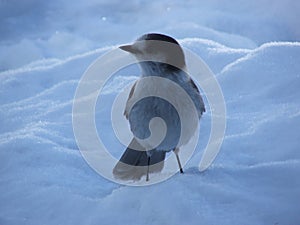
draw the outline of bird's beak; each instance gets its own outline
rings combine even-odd
[[[132,45],[125,45],[118,47],[124,51],[134,54],[137,53],[137,49]]]

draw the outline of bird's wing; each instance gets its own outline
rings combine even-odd
[[[191,78],[189,81],[189,82],[193,89],[197,92],[198,102],[195,103],[198,111],[199,111],[200,115],[201,115],[205,112],[206,112],[204,103],[199,90],[195,83]]]
[[[132,97],[133,97],[135,89],[137,82],[137,80],[132,87],[129,94],[126,104],[124,112],[124,116],[125,116],[127,120],[129,116],[129,110],[130,106],[129,102]]]

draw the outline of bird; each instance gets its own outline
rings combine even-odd
[[[146,181],[149,181],[149,173],[157,173],[161,172],[164,166],[164,161],[166,157],[166,153],[173,151],[175,153],[180,173],[184,172],[178,155],[181,146],[178,147],[181,130],[180,118],[173,105],[165,100],[154,96],[150,96],[139,101],[133,106],[129,105],[136,99],[139,99],[150,84],[142,82],[142,78],[157,77],[166,78],[180,86],[188,95],[191,99],[197,111],[197,118],[199,121],[205,110],[205,106],[199,90],[196,84],[187,73],[187,68],[183,49],[175,39],[168,35],[157,33],[147,33],[138,38],[133,44],[119,46],[119,48],[124,51],[131,54],[136,58],[141,71],[141,75],[133,85],[129,94],[124,112],[124,115],[129,122],[130,129],[134,136],[132,140],[119,160],[113,169],[113,176],[122,180],[139,180],[146,175]],[[139,140],[149,137],[151,134],[149,130],[149,121],[155,117],[159,117],[163,119],[167,127],[167,131],[163,140],[159,145],[151,149]],[[177,93],[173,93],[169,85],[166,85],[163,90],[175,99]],[[186,143],[190,139],[194,132],[190,132],[187,136]],[[189,116],[189,109],[186,109],[185,116]],[[184,106],[185,102],[180,103]],[[162,43],[162,45],[156,43]]]

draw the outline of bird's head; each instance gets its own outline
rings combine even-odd
[[[137,59],[143,70],[147,70],[151,69],[155,70],[155,67],[159,67],[159,69],[174,70],[184,70],[185,66],[185,59],[183,51],[181,47],[177,41],[173,38],[169,36],[161,34],[153,33],[149,33],[151,34],[146,34],[137,39],[133,44],[129,45],[120,46],[120,50],[121,49],[134,55]]]

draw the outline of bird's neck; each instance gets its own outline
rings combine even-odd
[[[159,76],[164,77],[177,76],[184,71],[171,65],[165,63],[149,61],[144,61],[146,62],[140,62],[139,64],[141,68],[142,72],[142,77],[153,76]]]

